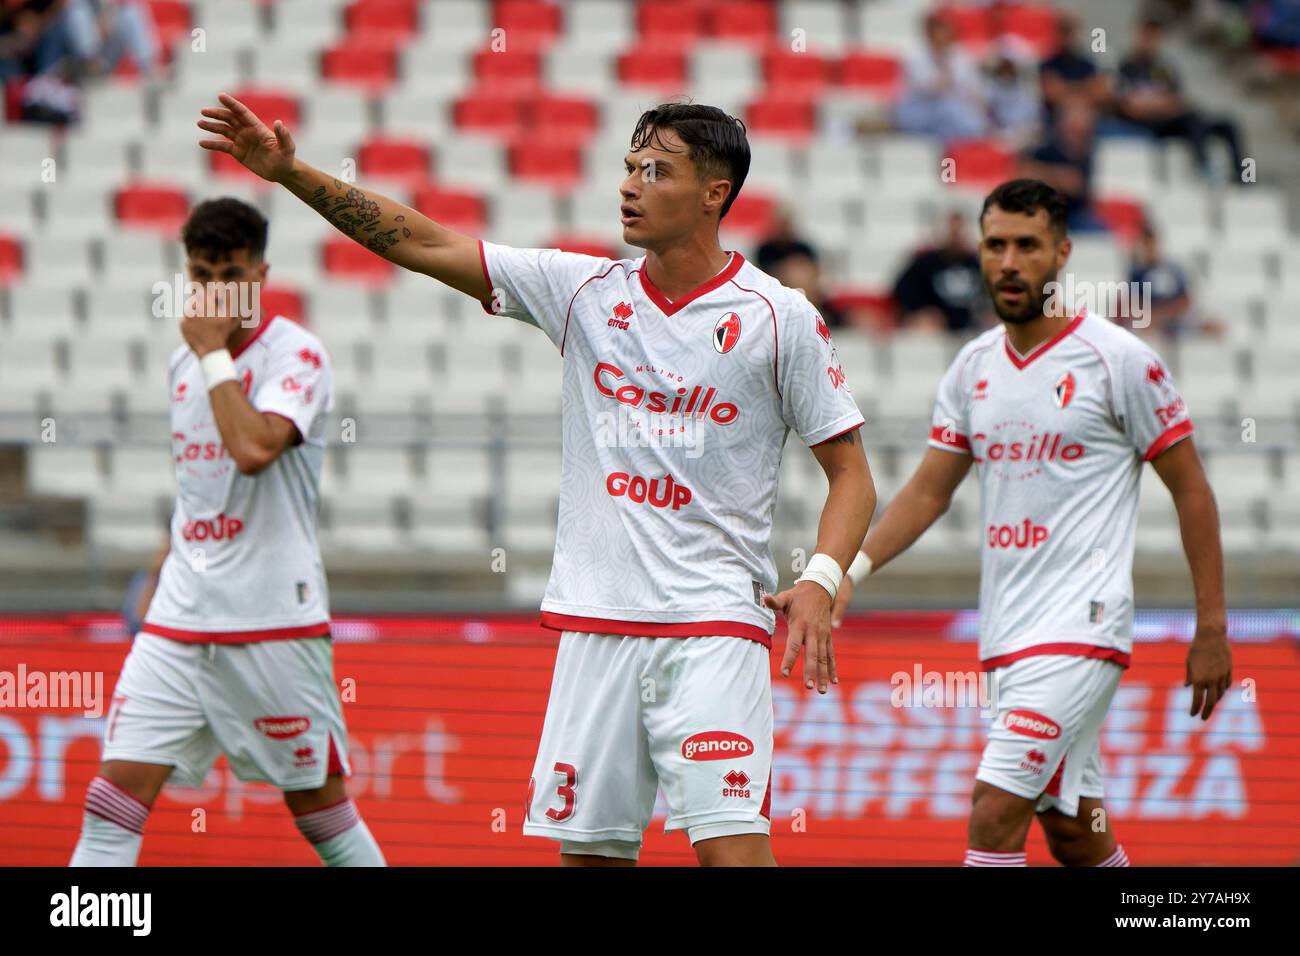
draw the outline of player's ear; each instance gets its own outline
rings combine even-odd
[[[732,183],[726,179],[716,179],[709,182],[705,201],[708,211],[718,210],[720,215],[721,209],[732,192]]]
[[[1057,267],[1058,271],[1064,268],[1072,251],[1072,242],[1068,235],[1062,238],[1058,244],[1057,253]]]

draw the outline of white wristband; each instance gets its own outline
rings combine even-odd
[[[869,556],[864,552],[859,552],[847,571],[847,575],[853,583],[855,585],[859,584],[864,578],[870,574],[873,568],[873,563]]]
[[[200,364],[207,386],[209,390],[227,381],[238,380],[232,356],[228,349],[223,348],[209,353],[200,359]]]
[[[833,600],[836,596],[843,577],[843,572],[836,560],[823,553],[816,553],[809,560],[803,573],[798,581],[813,581],[827,590]]]

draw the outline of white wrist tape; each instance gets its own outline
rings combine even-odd
[[[816,553],[809,560],[799,581],[813,581],[827,590],[833,600],[836,596],[843,577],[843,572],[837,561],[828,555],[821,553]]]
[[[869,556],[864,552],[859,552],[847,571],[847,575],[855,586],[858,584],[870,574],[873,568],[873,563]]]
[[[200,364],[208,389],[212,389],[226,381],[238,380],[232,356],[228,349],[220,349],[203,356],[200,360]]]

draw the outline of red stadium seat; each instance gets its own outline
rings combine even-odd
[[[773,4],[764,0],[723,0],[709,9],[710,31],[715,38],[722,40],[744,42],[760,46],[764,46],[773,42],[776,36],[776,12]]]
[[[1096,214],[1122,245],[1128,246],[1136,242],[1146,222],[1145,208],[1142,202],[1134,199],[1110,197],[1095,199],[1093,205]]]
[[[520,141],[511,146],[509,152],[509,163],[511,174],[520,180],[561,190],[567,190],[580,183],[583,169],[581,149],[575,145],[551,144],[539,149],[536,144]]]
[[[638,5],[636,18],[639,41],[645,47],[653,49],[682,51],[687,50],[699,39],[707,34],[709,26],[708,5],[697,0],[641,0]]]
[[[512,95],[497,95],[480,91],[458,100],[453,106],[453,119],[459,129],[506,137],[514,136],[522,127],[526,117],[524,100]]]
[[[451,228],[471,234],[481,233],[485,228],[487,220],[486,204],[480,196],[463,190],[447,189],[430,183],[416,191],[413,204],[414,208],[438,222]]]
[[[672,92],[682,91],[687,82],[687,70],[685,56],[679,51],[642,48],[624,52],[618,57],[617,68],[619,81],[626,85],[662,89]]]
[[[285,286],[272,286],[261,288],[260,306],[263,317],[283,316],[304,326],[309,324],[302,295],[297,289]]]
[[[990,187],[1016,176],[1017,159],[1014,151],[993,140],[964,140],[951,142],[946,149],[946,157],[954,160],[956,183],[957,187]]]
[[[752,132],[801,141],[809,138],[816,129],[816,114],[812,101],[779,95],[768,95],[750,104],[746,112],[745,120],[747,128]]]
[[[188,38],[191,28],[191,11],[188,3],[181,0],[150,0],[149,7],[157,39],[161,47],[170,49],[177,39],[183,37]]]
[[[492,26],[504,29],[508,48],[521,49],[538,49],[549,45],[562,31],[562,12],[559,5],[543,0],[497,0]]]
[[[21,243],[16,237],[0,234],[0,287],[4,287],[12,283],[22,275],[23,269],[23,248]]]
[[[788,50],[775,50],[766,54],[763,59],[763,71],[767,88],[791,95],[815,96],[821,93],[831,80],[831,64],[825,58],[813,53],[795,53]]]
[[[598,258],[617,259],[618,253],[614,246],[603,240],[573,235],[564,235],[554,238],[547,243],[547,247],[560,249],[569,252],[593,256]]]
[[[125,227],[150,230],[175,235],[189,214],[189,200],[183,189],[167,184],[133,183],[124,186],[117,191],[114,198],[115,217]]]
[[[996,9],[994,13],[994,23],[997,34],[1017,37],[1026,42],[1039,57],[1046,57],[1054,53],[1059,44],[1058,26],[1059,12],[1048,6],[1015,5]]]
[[[290,127],[291,131],[296,130],[300,123],[300,107],[298,98],[293,94],[278,90],[254,88],[246,88],[232,94],[270,126],[278,119]]]
[[[996,35],[996,26],[990,11],[981,7],[950,6],[939,10],[939,14],[951,24],[959,43],[973,53],[980,54],[987,48]]]
[[[838,65],[838,81],[841,86],[857,91],[892,99],[899,89],[901,77],[901,66],[897,57],[889,54],[856,51],[843,56]]]
[[[535,139],[544,142],[556,142],[573,141],[573,145],[582,145],[594,134],[599,124],[598,112],[594,103],[581,97],[563,96],[544,96],[534,104],[532,112],[532,131],[535,135]]]
[[[541,61],[536,51],[521,51],[495,52],[488,49],[477,52],[473,60],[474,72],[479,88],[500,94],[533,95],[541,86]]]
[[[412,140],[377,137],[369,140],[361,147],[358,156],[359,171],[366,176],[375,176],[393,180],[400,180],[413,186],[423,184],[429,179],[431,167],[429,150],[422,143]]]
[[[384,286],[390,283],[396,270],[393,264],[348,238],[340,236],[327,239],[322,247],[322,260],[323,268],[330,278],[376,287]]]
[[[371,92],[383,91],[392,86],[397,77],[396,53],[393,49],[361,43],[350,43],[327,51],[321,57],[321,72],[324,79],[343,85],[358,87]]]
[[[722,222],[721,229],[754,237],[766,236],[772,229],[776,205],[776,201],[767,196],[753,194],[746,190],[738,196]]]
[[[349,45],[361,45],[395,47],[405,44],[418,30],[418,9],[415,0],[357,0],[345,10],[345,22],[348,34]]]

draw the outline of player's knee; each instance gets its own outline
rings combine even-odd
[[[1096,865],[1108,856],[1113,850],[1113,842],[1107,833],[1093,833],[1087,830],[1080,832],[1056,830],[1045,833],[1049,850],[1055,860],[1065,867],[1084,867]]]
[[[1033,802],[1024,798],[984,783],[978,780],[972,794],[972,806],[970,820],[971,845],[989,849],[1002,849],[1006,846],[1019,845],[1033,812]]]
[[[152,806],[172,770],[171,766],[166,766],[119,760],[110,760],[102,763],[97,775],[119,790],[148,807]]]
[[[751,867],[774,866],[775,862],[768,841],[764,838],[755,835],[748,837],[726,837],[701,840],[693,845],[701,867]]]
[[[340,802],[348,798],[341,774],[331,774],[321,787],[309,790],[288,791],[284,793],[285,802],[289,809],[296,817]]]

